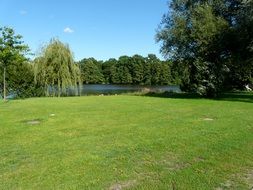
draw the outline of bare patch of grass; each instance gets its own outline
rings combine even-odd
[[[186,163],[181,161],[180,160],[177,156],[171,153],[168,154],[159,161],[159,163],[163,165],[168,169],[171,171],[178,171],[185,168],[189,167],[191,165],[190,163]]]
[[[205,117],[207,118],[203,118],[204,121],[213,121],[215,119],[211,118]]]
[[[204,162],[205,160],[203,157],[199,156],[195,158],[194,158],[193,162],[195,163]]]
[[[235,174],[231,176],[232,177],[223,183],[219,185],[221,186],[217,188],[215,189],[217,190],[222,190],[233,189],[237,189],[239,188],[237,182],[234,180],[236,179],[240,181],[246,185],[249,190],[253,190],[253,170],[248,170],[246,174],[243,175],[239,174]]]
[[[246,183],[250,189],[251,190],[253,190],[253,170],[250,170],[246,175],[244,179]]]
[[[24,123],[30,125],[39,125],[42,121],[42,119],[34,119],[30,120],[26,120],[22,121]]]

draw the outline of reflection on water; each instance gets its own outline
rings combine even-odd
[[[83,85],[81,89],[81,95],[87,95],[110,94],[118,94],[134,92],[166,92],[164,91],[173,92],[181,92],[179,86],[149,86],[131,85],[103,85],[95,84],[93,85],[89,84],[87,85]],[[75,90],[72,89],[73,94]]]

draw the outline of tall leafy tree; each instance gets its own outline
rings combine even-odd
[[[81,76],[83,83],[90,84],[100,84],[104,82],[104,77],[102,71],[102,64],[103,63],[99,62],[93,58],[88,58],[90,59],[84,59],[79,62],[80,67],[81,71]]]
[[[42,88],[41,88],[35,84],[34,77],[34,66],[31,61],[25,61],[23,62],[15,63],[10,66],[7,72],[7,76],[8,86],[12,88],[12,92],[15,98],[22,98],[33,97],[42,96],[43,94]]]
[[[132,82],[132,77],[131,73],[132,69],[132,61],[131,57],[125,56],[121,56],[118,61],[117,68],[118,76],[120,80],[120,83],[123,84],[131,84]]]
[[[143,76],[144,74],[143,79],[143,84],[146,85],[151,85],[151,77],[152,79],[151,70],[151,64],[148,60],[148,58],[145,58],[145,62],[143,64],[143,70],[144,68]]]
[[[149,54],[147,60],[148,64],[150,64],[150,68],[151,80],[151,84],[156,85],[156,84],[160,84],[160,80],[161,68],[161,61],[156,57],[157,56],[153,54]]]
[[[116,71],[117,70],[116,68],[117,60],[112,58],[106,61],[102,64],[102,71],[104,76],[105,82],[111,84],[115,83],[119,83],[118,75]]]
[[[212,96],[216,95],[220,91],[225,88],[224,83],[228,78],[227,76],[231,75],[240,81],[240,87],[249,82],[250,75],[245,71],[251,71],[252,62],[250,58],[252,54],[247,53],[252,39],[252,25],[250,20],[252,12],[252,1],[226,0],[222,1],[220,0],[214,1],[204,0],[202,1],[198,0],[194,1],[188,0],[173,0],[170,4],[170,11],[164,17],[161,25],[157,33],[157,41],[162,42],[161,52],[168,58],[175,62],[180,63],[185,69],[186,73],[182,79],[182,84],[185,90],[197,92],[204,95]],[[229,79],[228,85],[234,83]],[[247,15],[243,14],[247,11]]]
[[[132,66],[132,79],[134,84],[144,84],[144,70],[145,58],[139,55],[134,55],[132,58],[133,65]]]
[[[168,62],[162,62],[161,65],[160,80],[159,84],[160,83],[162,85],[167,85],[172,83],[172,79],[171,74],[170,67]]]
[[[44,87],[45,95],[50,96],[48,95],[56,96],[56,92],[59,97],[63,94],[68,94],[67,89],[73,87],[76,91],[76,95],[78,92],[78,84],[81,85],[81,74],[78,65],[74,63],[72,52],[67,44],[64,44],[57,39],[52,39],[48,45],[42,49],[42,53],[39,57],[35,59],[35,79],[36,83]]]
[[[21,64],[26,60],[25,55],[26,54],[27,54],[29,50],[28,46],[23,43],[21,35],[16,35],[14,30],[12,28],[4,27],[0,29],[0,64],[3,75],[3,94],[4,100],[6,100],[7,92],[7,82],[12,82],[6,80],[7,75],[9,68],[15,65]]]
[[[231,83],[233,88],[242,89],[247,84],[251,84],[253,88],[253,28],[253,0],[245,0],[240,3],[236,8],[235,13],[233,17],[233,30],[231,30],[228,36],[228,41],[229,49],[231,53],[231,58],[229,66],[230,71],[228,76],[227,83]]]

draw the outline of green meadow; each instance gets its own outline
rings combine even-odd
[[[74,97],[64,98],[36,98],[21,100],[14,100],[0,103],[0,189],[106,189],[110,190],[131,189],[216,189],[250,189],[253,185],[253,94],[243,94],[242,95],[226,96],[215,100],[190,97],[135,96],[131,95]]]

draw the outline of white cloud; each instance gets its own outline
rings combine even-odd
[[[27,11],[25,10],[21,10],[18,12],[22,15],[26,15],[27,13]]]
[[[72,28],[66,27],[63,31],[66,33],[73,33],[75,31],[71,29]]]

